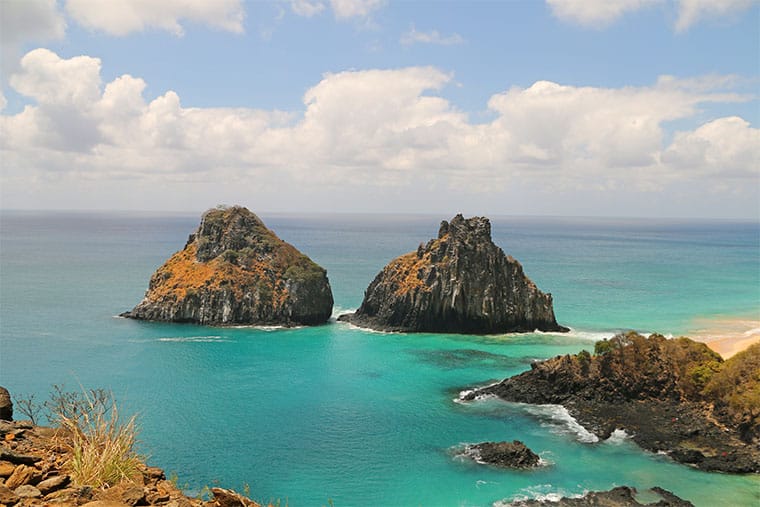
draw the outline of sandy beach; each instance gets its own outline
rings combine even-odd
[[[695,319],[692,330],[686,335],[695,340],[703,342],[726,359],[756,343],[760,343],[760,311],[756,315],[740,317],[723,316]]]

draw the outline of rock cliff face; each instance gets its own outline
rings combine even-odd
[[[606,440],[615,429],[624,429],[638,445],[654,452],[665,452],[675,460],[704,470],[738,473],[760,473],[760,439],[758,433],[760,418],[760,378],[757,373],[760,362],[760,345],[749,349],[725,362],[705,345],[686,338],[668,339],[656,334],[647,338],[631,331],[596,344],[594,356],[585,351],[575,355],[560,356],[532,364],[530,370],[479,390],[467,391],[462,399],[471,400],[488,395],[494,395],[508,401],[535,404],[560,404],[588,430]]]
[[[195,323],[206,325],[307,325],[324,323],[331,317],[333,298],[325,270],[291,245],[281,240],[254,214],[244,207],[210,209],[204,214],[198,230],[190,236],[183,250],[176,253],[153,274],[144,299],[132,310],[122,315],[136,319]]]
[[[443,221],[437,237],[415,251],[394,259],[380,272],[366,290],[363,303],[356,313],[342,316],[338,319],[348,321],[363,327],[389,331],[426,332],[442,332],[484,334],[511,332],[552,331],[569,331],[556,323],[551,295],[541,292],[525,274],[519,262],[507,255],[491,241],[490,221],[484,217],[464,218],[458,215],[449,222]]]

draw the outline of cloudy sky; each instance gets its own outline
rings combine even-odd
[[[0,207],[7,209],[100,209],[199,211],[220,203],[239,203],[259,212],[415,212],[445,214],[717,217],[760,218],[760,2],[753,0],[516,0],[493,1],[293,0],[247,2],[239,0],[0,0],[2,57],[0,107]]]

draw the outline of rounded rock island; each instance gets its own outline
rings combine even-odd
[[[121,316],[138,319],[156,321],[185,322],[206,325],[280,325],[287,326],[324,324],[331,316],[333,303],[331,288],[325,270],[295,248],[279,238],[253,213],[243,207],[217,207],[204,213],[199,228],[189,238],[183,250],[176,253],[153,274],[144,298],[135,308]]]
[[[544,293],[525,275],[519,262],[507,254],[492,242],[490,220],[484,217],[464,218],[460,213],[449,222],[442,221],[437,237],[413,252],[400,256],[389,263],[368,286],[361,307],[353,314],[341,315],[339,319],[364,327],[386,331],[480,334],[544,331],[566,332],[570,329],[558,324],[555,318],[551,294]]]

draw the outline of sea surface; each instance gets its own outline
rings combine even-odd
[[[278,500],[290,506],[488,506],[519,497],[578,493],[624,485],[646,488],[658,485],[703,506],[760,504],[760,477],[704,473],[641,450],[621,434],[598,443],[558,407],[532,407],[492,400],[457,404],[458,392],[527,370],[531,361],[592,348],[594,341],[628,329],[678,336],[693,329],[695,318],[760,317],[760,227],[757,222],[505,217],[492,217],[493,240],[516,259],[542,290],[553,293],[558,322],[572,327],[572,333],[475,336],[437,334],[390,334],[366,331],[341,323],[298,329],[220,328],[141,322],[115,317],[141,300],[153,271],[184,244],[200,217],[185,214],[37,212],[4,211],[0,216],[0,383],[15,394],[44,400],[55,383],[71,389],[103,388],[112,390],[126,412],[140,413],[140,451],[192,493],[217,485],[247,491],[258,501]],[[268,226],[327,269],[336,302],[335,315],[359,307],[366,286],[389,260],[436,236],[441,218],[436,216],[262,215]],[[541,455],[547,465],[534,471],[507,471],[479,465],[457,455],[464,443],[520,439]]]

